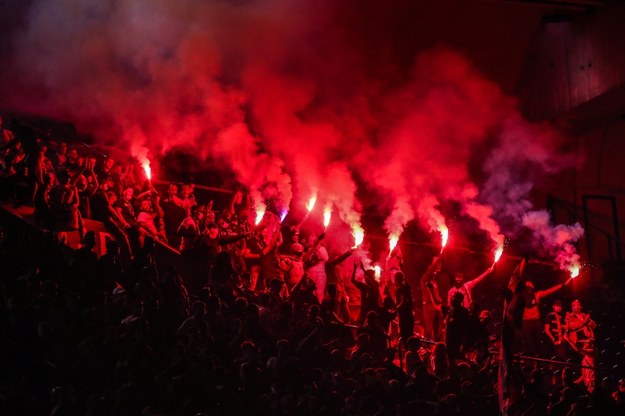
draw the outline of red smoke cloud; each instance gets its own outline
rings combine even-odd
[[[88,0],[34,0],[27,17],[28,24],[12,37],[15,47],[11,78],[8,106],[19,110],[74,122],[80,131],[92,134],[99,140],[127,147],[137,157],[155,160],[176,146],[204,158],[211,157],[225,161],[241,183],[248,187],[258,205],[272,198],[281,210],[289,207],[293,195],[299,205],[316,193],[323,207],[333,203],[337,215],[353,229],[361,227],[355,175],[385,198],[391,209],[384,226],[390,234],[398,235],[413,217],[435,231],[445,222],[440,202],[458,201],[499,246],[504,236],[516,233],[533,207],[528,198],[534,180],[568,166],[569,159],[558,152],[561,137],[548,127],[531,125],[520,115],[515,100],[504,95],[496,84],[488,80],[461,54],[448,47],[439,46],[417,51],[419,28],[404,20],[396,22],[393,12],[412,10],[407,1],[385,6],[383,20],[348,2],[295,2],[288,0],[198,2],[194,0],[115,2]],[[476,166],[483,169],[475,176]]]

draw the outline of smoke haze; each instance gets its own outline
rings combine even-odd
[[[415,2],[397,1],[387,4],[352,2],[272,0],[226,1],[164,0],[34,0],[12,13],[25,22],[3,35],[3,42],[11,45],[10,63],[2,73],[3,106],[18,111],[73,122],[81,132],[93,135],[99,141],[127,149],[136,157],[158,163],[158,158],[177,147],[201,157],[223,161],[249,190],[258,205],[272,199],[280,210],[302,205],[312,194],[319,194],[318,209],[332,203],[336,214],[353,229],[360,228],[361,204],[357,199],[358,179],[385,199],[380,205],[388,208],[385,229],[398,236],[409,221],[415,219],[433,232],[446,222],[440,203],[457,201],[498,246],[524,226],[530,228],[541,241],[554,241],[553,256],[572,258],[571,243],[582,236],[579,227],[565,239],[546,217],[538,221],[528,194],[542,174],[554,173],[571,165],[571,156],[559,152],[564,138],[547,125],[533,125],[522,118],[515,101],[479,71],[466,56],[448,45],[426,42],[421,19],[409,20]],[[478,178],[471,174],[476,164],[482,170]]]

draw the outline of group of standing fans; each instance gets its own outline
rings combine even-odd
[[[133,164],[122,164],[110,158],[89,158],[62,143],[50,147],[19,124],[15,129],[2,129],[1,148],[3,198],[34,207],[40,226],[50,229],[53,237],[69,229],[82,233],[83,247],[68,255],[54,238],[31,252],[31,261],[17,254],[28,246],[15,230],[7,230],[1,239],[2,295],[7,318],[1,321],[7,337],[6,354],[15,360],[4,372],[0,394],[0,414],[103,415],[235,414],[250,409],[261,415],[317,414],[358,415],[430,414],[434,415],[497,414],[497,358],[493,351],[493,316],[475,302],[475,287],[494,271],[494,266],[469,281],[459,272],[451,280],[442,270],[442,256],[435,256],[418,282],[418,292],[411,287],[399,248],[391,253],[389,273],[380,280],[372,268],[355,256],[354,249],[333,253],[325,247],[325,233],[301,235],[302,223],[287,227],[270,207],[259,225],[250,224],[250,204],[243,192],[234,192],[230,204],[216,212],[212,202],[198,203],[192,184],[170,184],[159,193]],[[579,353],[584,369],[594,368],[594,322],[577,301],[565,316],[558,301],[543,323],[538,308],[540,301],[560,287],[535,292],[528,279],[510,289],[511,317],[517,328],[517,354],[548,354],[535,346],[544,329],[554,356],[564,361]],[[625,383],[613,394],[594,384],[594,373],[562,371],[560,377],[548,377],[529,362],[523,369],[525,388],[514,414],[565,414],[577,406],[579,414],[617,414],[625,409]],[[160,273],[153,243],[159,242],[177,249],[185,263],[205,272],[206,278],[195,287],[175,269]],[[94,235],[83,224],[88,218],[102,223],[113,237],[104,256],[96,256]]]

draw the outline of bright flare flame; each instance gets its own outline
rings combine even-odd
[[[382,271],[381,266],[377,265],[375,265],[374,268],[374,273],[375,279],[379,282],[381,277],[381,273]]]
[[[148,160],[144,160],[141,164],[144,170],[146,177],[150,182],[152,178],[151,171],[150,163]]]
[[[263,218],[265,213],[266,208],[264,205],[259,207],[256,210],[256,214],[255,225],[259,225]]]
[[[389,236],[389,255],[391,254],[398,244],[399,238],[400,237],[395,234],[393,234]]]
[[[503,247],[499,247],[495,252],[494,257],[494,263],[497,263],[500,259],[503,253]]]
[[[287,210],[283,210],[280,215],[280,221],[283,222],[288,213],[288,211]]]
[[[313,209],[316,203],[317,198],[316,194],[315,196],[311,197],[307,203],[306,206],[306,207],[309,214]]]
[[[579,264],[574,264],[570,266],[569,267],[569,272],[572,279],[576,278],[579,275],[581,267]]]
[[[364,239],[364,230],[358,225],[353,225],[352,228],[352,235],[354,239],[354,244],[353,248],[357,248],[360,244],[361,245]]]
[[[331,206],[330,208],[329,206],[324,209],[323,218],[324,218],[323,221],[324,227],[327,228],[329,226],[331,218],[332,212]]]
[[[441,235],[441,252],[443,248],[444,249],[447,244],[449,236],[449,231],[448,227],[444,224],[440,224],[438,230]]]

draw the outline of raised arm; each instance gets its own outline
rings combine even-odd
[[[281,240],[281,233],[279,229],[274,232],[274,233],[268,245],[263,249],[262,254],[264,256],[268,255],[271,252],[279,245],[279,240]]]
[[[326,263],[329,267],[333,267],[338,265],[346,260],[350,257],[353,251],[353,249],[349,249],[349,250],[345,252],[337,257],[331,260],[330,260]]]
[[[236,205],[241,203],[243,199],[243,195],[241,191],[237,190],[233,195],[228,208],[228,212],[233,216],[236,212],[236,208],[235,210]]]
[[[491,273],[492,273],[494,269],[494,265],[492,265],[481,274],[474,279],[466,283],[466,285],[469,290],[479,283],[486,277]]]
[[[562,288],[568,283],[570,282],[570,279],[563,283],[555,285],[550,288],[536,292],[536,296],[537,300],[539,300],[550,295],[554,293],[558,290]]]
[[[426,270],[423,274],[420,279],[420,285],[423,286],[431,277],[436,270],[436,269],[440,262],[441,258],[440,256],[435,256],[432,260],[432,261]]]
[[[304,254],[303,259],[304,262],[307,262],[317,250],[321,242],[324,238],[325,236],[325,232],[322,232],[318,237],[312,247],[310,247],[308,251]]]
[[[362,291],[367,289],[367,285],[365,283],[357,281],[356,278],[356,272],[358,267],[358,263],[354,261],[354,265],[351,278],[351,283],[357,288]]]

